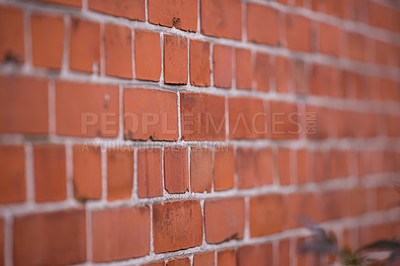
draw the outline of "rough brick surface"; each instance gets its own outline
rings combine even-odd
[[[219,45],[215,45],[213,49],[213,63],[214,85],[217,87],[226,88],[230,88],[232,85],[232,58],[233,56],[231,47]]]
[[[107,150],[107,196],[109,200],[118,200],[129,199],[131,196],[133,184],[133,168],[134,158],[132,149],[127,148],[118,150],[113,150],[112,148]]]
[[[0,62],[8,61],[23,62],[25,59],[25,50],[23,30],[24,29],[23,18],[23,14],[22,10],[10,7],[6,7],[0,6],[0,33],[2,37],[2,41],[0,44]]]
[[[233,188],[234,184],[234,155],[232,147],[216,147],[214,151],[214,170],[213,174],[214,178],[214,190],[218,191],[227,190]]]
[[[285,24],[286,22],[286,30],[287,48],[299,51],[307,52],[311,50],[311,24],[310,19],[302,16],[288,14],[290,15],[286,15]]]
[[[154,148],[152,149],[148,149],[138,150],[137,155],[137,164],[138,186],[138,196],[141,198],[155,197],[163,195],[162,170],[162,150]]]
[[[188,150],[184,148],[164,148],[164,177],[165,189],[170,193],[185,193],[189,188],[188,158]]]
[[[280,42],[280,32],[278,27],[273,26],[279,24],[279,11],[275,9],[261,5],[253,3],[248,3],[246,7],[246,11],[247,37],[248,41],[265,44],[272,45],[278,45]]]
[[[236,70],[235,68],[236,78],[236,87],[239,89],[251,89],[252,87],[252,76],[253,72],[252,67],[253,66],[252,61],[252,56],[251,51],[244,49],[235,49],[235,62]]]
[[[121,0],[117,1],[99,0],[89,0],[89,9],[99,12],[118,17],[121,17],[133,20],[137,20],[144,21],[145,19],[145,0]]]
[[[190,73],[190,81],[191,85],[200,86],[210,86],[210,44],[206,42],[194,40],[190,40],[190,63],[189,67]]]
[[[192,147],[190,153],[190,176],[191,192],[211,192],[212,178],[212,150],[202,147]]]
[[[136,79],[142,80],[159,81],[161,72],[161,50],[160,37],[159,33],[152,32],[136,29],[134,33],[135,42],[134,44],[134,48]]]
[[[164,77],[165,83],[176,84],[186,84],[188,79],[188,70],[187,66],[188,64],[187,39],[175,36],[169,35],[164,35]]]

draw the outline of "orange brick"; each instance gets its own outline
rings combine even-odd
[[[270,58],[268,54],[266,54],[258,52],[257,54],[256,52],[256,58],[254,70],[254,78],[256,83],[256,87],[257,91],[269,91],[270,87],[270,78],[269,73],[271,68],[270,63]]]
[[[279,181],[281,185],[288,185],[292,184],[292,178],[291,171],[292,167],[291,156],[292,152],[290,149],[284,148],[279,148],[278,151],[278,171]]]
[[[89,9],[102,13],[114,16],[121,17],[133,20],[145,21],[145,0],[121,0],[117,1],[101,0],[89,0]]]
[[[297,150],[297,177],[297,184],[304,184],[308,182],[311,178],[311,168],[312,168],[310,160],[310,152],[305,149],[301,149]]]
[[[266,113],[264,112],[264,108],[263,101],[260,99],[244,97],[236,97],[234,98],[229,98],[228,105],[229,103],[229,125],[230,139],[253,139],[262,138],[266,136]]]
[[[130,79],[133,77],[132,70],[132,40],[131,29],[127,27],[110,24],[106,24],[104,29],[105,55],[105,69],[106,75],[111,76]]]
[[[190,176],[191,192],[198,192],[202,193],[206,191],[211,193],[212,176],[212,152],[210,149],[203,147],[192,147],[190,153]]]
[[[366,57],[366,39],[363,35],[356,33],[349,32],[347,33],[348,47],[348,57],[353,60],[360,61],[365,61]]]
[[[157,204],[153,205],[153,226],[154,248],[155,253],[159,253],[184,249],[201,245],[202,241],[202,213],[200,203],[198,200],[188,200],[184,201],[176,201],[166,202],[163,204]]]
[[[12,203],[17,202],[21,202],[25,201],[26,197],[25,165],[25,152],[23,146],[0,146],[0,177],[0,204]]]
[[[177,99],[177,95],[173,92],[136,88],[129,88],[124,90],[123,100],[124,102],[124,135],[125,139],[136,140],[145,140],[149,139],[156,140],[178,140],[178,128]]]
[[[234,158],[233,151],[232,147],[216,147],[214,151],[214,190],[217,191],[227,190],[233,188],[234,184]]]
[[[236,153],[236,166],[238,178],[238,189],[244,189],[254,187],[256,184],[257,179],[256,172],[255,154],[252,148],[237,148]]]
[[[226,133],[225,125],[226,121],[225,114],[225,97],[207,94],[193,93],[188,92],[180,94],[181,120],[182,140],[199,140],[221,141],[225,140]]]
[[[169,266],[191,266],[191,262],[189,258],[185,257],[187,258],[180,258],[176,259],[168,260],[166,265]]]
[[[149,254],[150,250],[150,212],[148,206],[143,206],[139,207],[129,207],[94,211],[92,215],[93,262],[103,262],[126,259],[143,256]]]
[[[255,166],[256,164],[256,171],[257,183],[259,186],[273,184],[274,169],[275,165],[273,155],[271,148],[264,148],[257,150],[257,151],[255,155],[256,157]]]
[[[17,265],[60,265],[84,263],[86,260],[86,234],[85,230],[86,226],[85,211],[82,209],[73,209],[54,212],[33,214],[25,216],[19,216],[15,217],[13,225],[13,262]]]
[[[284,209],[286,214],[286,228],[291,229],[301,227],[305,225],[299,223],[299,217],[305,217],[312,220],[312,221],[317,222],[321,220],[321,216],[320,209],[318,205],[318,198],[314,194],[310,193],[292,193],[285,196],[285,205]]]
[[[35,145],[33,150],[34,158],[35,196],[36,202],[57,201],[61,201],[66,199],[67,195],[66,167],[65,148],[63,145],[48,145],[45,144],[41,145]]]
[[[279,254],[276,255],[279,255],[279,264],[282,265],[291,265],[292,256],[291,255],[290,243],[290,239],[284,239],[279,241]]]
[[[236,87],[239,89],[249,89],[249,91],[252,87],[252,72],[253,74],[252,65],[252,55],[250,50],[240,48],[236,48],[238,49],[235,49],[235,62],[236,70],[235,68],[236,78]]]
[[[51,15],[33,14],[31,18],[32,51],[33,61],[34,66],[42,67],[51,69],[60,71],[63,57],[64,43],[64,21],[62,17]]]
[[[48,132],[48,93],[47,82],[46,80],[27,77],[21,77],[11,76],[5,77],[3,75],[0,79],[0,133],[15,133],[38,134],[43,134]]]
[[[200,9],[201,31],[202,34],[213,36],[240,40],[242,36],[242,19],[241,0],[204,0],[200,2]]]
[[[72,70],[82,71],[85,72],[98,74],[100,66],[100,24],[77,18],[72,18],[71,21],[70,44],[69,45],[69,65]]]
[[[222,199],[206,200],[204,204],[205,220],[205,235],[207,243],[218,243],[235,239],[239,239],[243,238],[245,218],[245,206],[243,198],[226,198]]]
[[[181,37],[170,35],[164,35],[164,79],[165,83],[176,84],[186,84],[188,79],[188,70],[187,66],[188,64],[187,39]]]
[[[107,194],[108,200],[119,200],[130,199],[132,191],[133,183],[133,163],[134,159],[133,150],[129,148],[116,148],[118,149],[109,148],[107,151]]]
[[[237,260],[239,265],[272,265],[273,263],[273,251],[272,244],[270,243],[265,243],[267,244],[253,245],[248,245],[240,247],[238,251],[238,256]]]
[[[185,148],[164,148],[164,177],[165,189],[170,193],[184,193],[188,190],[189,186],[188,167],[188,150]]]
[[[236,251],[233,249],[228,249],[230,250],[226,250],[218,251],[217,256],[217,265],[222,266],[236,266],[237,264],[237,260]]]
[[[117,137],[119,130],[119,94],[117,86],[96,84],[81,83],[77,83],[65,81],[58,81],[55,86],[56,102],[56,133],[60,135],[90,137]],[[74,104],[74,108],[71,108],[72,101]]]
[[[134,33],[135,42],[134,45],[135,67],[136,79],[142,80],[159,81],[161,72],[161,52],[160,33],[152,32],[136,29]]]
[[[288,58],[279,56],[275,58],[274,65],[275,83],[276,91],[280,93],[285,93],[289,92],[290,80],[291,75],[289,66],[289,62]]]
[[[246,9],[247,14],[246,17],[247,33],[247,37],[248,41],[253,42],[264,44],[272,45],[274,46],[279,45],[280,41],[279,28],[279,11],[275,9],[269,7],[254,3],[248,3]]]
[[[282,196],[277,194],[271,194],[269,195],[259,196],[250,198],[250,233],[251,237],[258,237],[280,232],[282,229],[282,225],[284,221],[285,215]]]
[[[193,259],[193,266],[214,266],[215,264],[214,251],[210,251],[212,252],[208,252],[198,253],[194,254]]]
[[[336,150],[334,149],[330,151],[331,175],[330,173],[331,178],[344,178],[348,176],[348,167],[349,169],[348,160],[348,153],[344,150]]]
[[[12,61],[18,63],[22,63],[25,59],[24,44],[24,31],[23,14],[22,10],[11,7],[0,6],[0,35],[2,36],[2,40],[0,43],[0,62]]]
[[[334,128],[333,128],[336,118],[334,111],[325,107],[320,106],[316,106],[306,105],[306,117],[307,121],[306,123],[307,127],[306,129],[307,138],[312,139],[320,139],[327,138],[330,136],[334,135],[333,132]]]
[[[102,185],[101,162],[101,152],[100,147],[97,147],[85,145],[73,145],[73,161],[74,165],[73,170],[73,177],[75,198],[83,201],[91,199],[100,199],[102,192]]]
[[[178,29],[195,32],[197,29],[197,10],[198,4],[196,0],[179,1],[177,0],[149,0],[148,5],[148,10],[149,22],[153,24],[163,25],[169,27],[174,27]]]
[[[324,65],[314,64],[311,69],[309,77],[309,82],[310,88],[309,90],[312,95],[316,95],[320,96],[328,94],[327,92],[326,85],[327,76],[328,68]]]
[[[210,43],[197,40],[190,40],[190,66],[189,64],[190,72],[190,84],[196,86],[210,86]]]
[[[137,155],[137,160],[138,190],[138,194],[139,198],[163,196],[162,171],[162,150],[158,148],[152,148],[150,149],[144,149],[138,150]]]
[[[300,126],[300,121],[299,119],[301,115],[298,111],[296,103],[269,101],[270,123],[270,127],[269,127],[271,131],[270,136],[273,139],[297,139],[299,135],[301,127]]]
[[[214,86],[224,88],[230,88],[232,85],[232,48],[227,46],[218,45],[214,45],[213,56],[213,66],[214,82]]]
[[[285,22],[286,22],[286,33],[287,47],[291,50],[306,52],[311,52],[311,21],[307,18],[299,15],[287,14]]]
[[[320,23],[319,26],[319,48],[321,53],[333,56],[340,56],[341,54],[341,49],[340,45],[342,42],[340,29],[332,25],[324,23]]]
[[[61,5],[69,6],[74,7],[82,7],[82,0],[30,0],[28,1],[33,1],[47,3]]]
[[[330,178],[331,171],[330,168],[331,167],[330,162],[330,156],[329,152],[321,150],[315,150],[312,155],[314,168],[313,169],[314,174],[313,172],[314,181],[317,182],[321,182]]]

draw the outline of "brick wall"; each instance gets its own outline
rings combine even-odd
[[[355,248],[376,238],[400,236],[399,211],[386,207],[398,197],[392,188],[400,170],[400,7],[395,1],[375,0],[119,0],[42,0],[18,1],[0,0],[0,265],[48,265],[112,263],[116,265],[311,265],[311,258],[297,256],[296,248],[310,235],[295,219],[302,214],[336,233],[338,241]]]

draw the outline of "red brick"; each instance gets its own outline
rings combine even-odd
[[[344,178],[348,176],[348,167],[349,169],[348,160],[348,153],[344,150],[336,150],[334,149],[330,151],[331,172],[331,178]]]
[[[304,184],[308,182],[311,178],[311,167],[312,169],[311,163],[310,152],[305,149],[299,149],[296,154],[297,156],[297,184]]]
[[[255,186],[257,181],[256,170],[255,153],[252,148],[237,148],[236,153],[236,165],[238,180],[238,188],[243,189],[250,188]]]
[[[63,17],[51,15],[33,14],[31,18],[32,51],[33,61],[34,66],[47,68],[60,71],[63,57],[64,43],[64,21]]]
[[[221,141],[225,140],[226,133],[225,125],[226,121],[225,114],[225,97],[207,94],[193,93],[180,93],[181,120],[182,140],[206,140],[215,141],[219,140]]]
[[[163,261],[160,261],[151,263],[143,264],[140,266],[165,266],[165,262]]]
[[[149,139],[156,140],[178,140],[178,130],[177,97],[176,93],[165,91],[136,88],[128,89],[124,89],[124,133],[125,139],[136,140],[145,140]]]
[[[155,253],[161,253],[169,251],[173,251],[201,245],[202,241],[202,213],[200,203],[198,200],[187,200],[185,201],[178,201],[166,202],[163,204],[157,204],[153,205],[153,226],[154,248]]]
[[[348,57],[353,60],[360,61],[365,61],[366,57],[366,38],[360,34],[356,33],[349,32],[347,33],[348,45]]]
[[[210,43],[197,40],[190,40],[190,66],[189,64],[190,72],[190,84],[196,86],[210,86]]]
[[[248,3],[246,9],[247,14],[246,17],[247,33],[247,37],[248,41],[258,43],[272,45],[274,46],[279,45],[280,41],[279,26],[279,11],[270,7],[265,6],[258,4],[252,3]]]
[[[398,26],[399,21],[398,16],[399,11],[390,6],[383,5],[380,3],[369,1],[368,0],[367,6],[367,10],[368,14],[369,24],[374,26],[377,27],[383,28],[392,31],[398,31],[399,29],[399,24]]]
[[[84,263],[86,260],[86,234],[85,230],[86,226],[85,211],[82,209],[73,209],[47,213],[40,213],[24,216],[19,216],[15,217],[13,225],[13,261],[15,265],[60,265]]]
[[[321,53],[333,56],[340,56],[341,54],[340,44],[342,43],[340,29],[332,25],[323,23],[319,23],[319,48]]]
[[[389,187],[380,187],[376,189],[376,206],[377,210],[387,210],[394,206],[398,200],[398,193],[395,188]]]
[[[281,233],[283,221],[284,223],[285,213],[283,203],[283,199],[281,195],[273,194],[268,195],[253,197],[250,200],[250,233],[251,237],[258,237],[280,232]]]
[[[193,259],[193,266],[214,266],[215,264],[214,251],[210,251],[212,252],[208,252],[198,253],[194,254]]]
[[[240,48],[236,48],[238,49],[235,49],[235,62],[236,84],[236,88],[241,89],[252,89],[252,76],[253,72],[252,67],[252,55],[250,50]]]
[[[265,91],[263,92],[269,91],[270,87],[270,77],[269,73],[271,70],[270,62],[270,58],[268,54],[266,54],[258,52],[256,55],[255,65],[254,72],[254,77],[256,85],[256,90],[259,91]]]
[[[307,95],[308,93],[308,79],[309,73],[308,68],[306,64],[303,60],[299,59],[295,59],[292,65],[292,74],[294,77],[294,88],[297,94],[303,95]]]
[[[214,168],[213,172],[214,180],[214,190],[217,191],[227,190],[233,188],[234,184],[234,158],[233,151],[232,147],[216,147],[214,151]]]
[[[21,202],[25,201],[26,197],[25,165],[25,152],[23,146],[0,146],[0,177],[0,204],[12,203],[17,202]]]
[[[55,93],[56,95],[56,133],[60,135],[90,137],[117,137],[119,129],[119,94],[117,86],[85,83],[77,83],[65,81],[60,81],[56,83]],[[74,103],[74,108],[71,108],[71,103]]]
[[[28,1],[33,1],[46,3],[53,4],[69,6],[74,7],[82,7],[82,0],[30,0]]]
[[[284,148],[279,148],[278,151],[278,171],[279,181],[281,185],[289,185],[293,183],[292,179],[293,180],[291,172],[292,168],[292,159],[291,161],[292,152],[290,149]]]
[[[69,65],[72,70],[82,71],[85,72],[98,74],[100,66],[100,24],[77,18],[72,18],[71,21],[70,44],[69,45]]]
[[[327,138],[333,135],[334,125],[336,118],[333,110],[320,106],[316,106],[306,105],[306,117],[307,121],[306,124],[308,125],[306,129],[307,138],[312,139],[320,139]],[[316,123],[312,123],[313,120]]]
[[[169,266],[191,266],[191,262],[189,258],[185,257],[187,258],[181,258],[169,260],[168,261],[166,265]]]
[[[379,80],[380,90],[380,95],[382,100],[389,101],[393,101],[400,102],[400,85],[396,81],[388,79],[381,79]]]
[[[382,167],[381,166],[381,155],[379,151],[373,151],[363,150],[358,153],[358,173],[359,177],[361,177],[365,175],[376,173],[380,171]]]
[[[164,153],[164,173],[165,189],[170,193],[185,193],[189,188],[188,165],[188,150],[185,148],[165,148]]]
[[[339,97],[343,98],[345,97],[345,93],[344,88],[343,88],[341,83],[343,79],[341,75],[341,70],[335,67],[330,66],[326,68],[326,80],[325,80],[327,92],[328,95],[334,97],[338,98]]]
[[[211,193],[211,187],[213,175],[212,170],[212,150],[204,147],[192,147],[190,153],[190,176],[191,192],[198,192],[202,193],[206,191]]]
[[[140,207],[129,207],[113,209],[100,210],[92,212],[92,224],[93,262],[103,262],[126,259],[143,256],[149,254],[150,250],[150,214],[148,206],[142,206]]]
[[[136,79],[142,80],[159,81],[161,72],[161,48],[160,37],[159,33],[135,29],[134,36],[135,40],[134,45],[135,67]]]
[[[178,29],[195,32],[197,29],[197,10],[198,4],[196,0],[179,1],[177,0],[149,0],[148,5],[148,10],[149,22],[155,24],[161,25],[169,27],[174,27]]]
[[[4,266],[5,256],[4,251],[5,253],[5,224],[3,219],[0,219],[0,264]]]
[[[48,95],[47,82],[46,80],[27,77],[14,77],[10,76],[6,77],[0,77],[0,133],[15,133],[38,134],[48,133]]]
[[[396,66],[396,60],[398,59],[397,56],[393,56],[397,54],[396,47],[389,43],[378,40],[373,40],[375,49],[374,51],[375,53],[373,58],[375,63],[383,65],[391,65]]]
[[[150,149],[144,149],[138,150],[137,155],[137,160],[138,190],[138,194],[139,198],[163,196],[162,171],[162,150],[158,148],[152,148]]]
[[[347,1],[339,0],[341,1],[333,0],[324,0],[325,8],[325,13],[329,14],[327,15],[331,15],[341,18],[345,17],[344,16],[344,6],[348,4]]]
[[[133,150],[129,148],[109,148],[107,151],[107,196],[108,200],[119,200],[130,199],[132,191],[133,183],[133,165],[134,159]]]
[[[214,45],[213,56],[213,66],[214,82],[214,86],[224,88],[230,88],[232,85],[232,48],[227,46],[219,45]]]
[[[313,96],[314,95],[322,96],[327,94],[326,89],[327,71],[328,73],[327,67],[324,65],[314,64],[311,69],[309,77],[310,92]]]
[[[23,14],[22,10],[11,7],[0,6],[0,35],[2,36],[2,40],[0,43],[0,62],[12,61],[18,63],[22,63],[25,59],[24,44],[24,29]]]
[[[121,17],[133,20],[145,21],[145,0],[121,0],[117,1],[101,0],[89,0],[89,9],[102,13],[114,16]]]
[[[291,50],[306,52],[311,52],[311,21],[307,18],[299,15],[287,14],[286,17],[286,33],[287,47]]]
[[[229,125],[230,139],[253,139],[262,138],[266,136],[266,113],[264,112],[264,108],[263,101],[260,99],[244,97],[236,97],[234,98],[229,98],[228,105],[229,103]]]
[[[273,184],[274,169],[275,165],[273,155],[271,148],[263,148],[256,151],[256,160],[255,162],[256,166],[256,170],[257,184],[260,186]]]
[[[62,145],[48,145],[45,144],[41,145],[35,145],[33,150],[34,158],[35,195],[36,202],[57,201],[65,200],[67,196],[66,179],[66,162],[65,147]]]
[[[131,29],[127,27],[110,24],[106,24],[104,31],[105,53],[105,69],[106,75],[115,77],[131,79],[133,77],[132,70],[132,38]]]
[[[186,84],[188,79],[188,70],[187,66],[188,64],[187,39],[181,37],[170,35],[164,35],[164,79],[165,83],[174,84]]]
[[[330,162],[330,154],[328,151],[320,150],[315,150],[312,155],[314,168],[313,169],[314,174],[313,172],[314,181],[317,182],[321,182],[330,178],[331,171],[330,168],[331,167]]]
[[[301,116],[297,108],[297,104],[287,102],[269,101],[270,123],[270,131],[271,129],[270,138],[279,140],[286,139],[297,139],[301,130],[300,123],[299,119]]]
[[[292,193],[285,196],[285,205],[284,209],[286,214],[286,228],[291,229],[301,227],[305,225],[299,223],[299,218],[304,217],[313,221],[317,222],[321,220],[321,215],[319,211],[320,209],[318,205],[318,198],[313,194],[308,192],[306,193]]]
[[[265,243],[267,244],[253,245],[249,245],[240,247],[238,251],[238,262],[239,266],[252,265],[272,265],[273,263],[273,253],[272,244],[270,243]]]
[[[218,243],[235,239],[239,239],[243,238],[245,219],[245,204],[243,198],[226,198],[224,199],[214,199],[205,201],[204,205],[205,219],[205,231],[206,241],[209,243]]]
[[[200,7],[201,33],[207,35],[232,39],[240,40],[242,36],[242,19],[241,0],[202,0],[200,3]]]
[[[100,199],[102,192],[102,185],[101,162],[101,148],[99,147],[84,145],[74,145],[73,148],[73,177],[75,198],[83,201],[93,199]]]
[[[277,254],[279,257],[279,264],[282,265],[291,265],[292,256],[290,246],[290,239],[284,239],[279,241],[279,253]]]
[[[275,83],[276,91],[280,93],[285,93],[289,92],[290,80],[291,75],[289,66],[289,62],[288,58],[279,56],[275,57],[274,66]]]
[[[217,256],[217,265],[220,266],[236,266],[237,264],[237,260],[236,251],[233,249],[228,249],[230,250],[226,250],[218,251]]]
[[[388,115],[387,118],[387,135],[392,138],[394,138],[400,136],[400,116],[396,115]]]

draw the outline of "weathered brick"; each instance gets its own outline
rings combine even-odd
[[[79,8],[82,7],[82,0],[30,0],[28,1],[33,1],[47,3],[52,4],[63,5],[68,6],[75,7]]]
[[[253,42],[264,44],[272,45],[274,46],[279,45],[280,41],[279,26],[279,19],[280,15],[278,10],[273,8],[254,3],[248,3],[246,7],[246,13],[247,37],[248,41]]]
[[[41,145],[35,145],[33,149],[34,159],[35,194],[35,199],[37,202],[58,201],[66,200],[67,195],[66,166],[66,162],[65,147],[62,145],[52,145],[45,144]]]
[[[133,20],[145,21],[145,0],[120,0],[116,1],[102,0],[89,0],[89,9],[102,13],[118,17],[121,17]]]
[[[246,89],[251,90],[252,88],[252,77],[253,73],[252,66],[253,66],[252,61],[252,55],[250,50],[240,48],[236,48],[238,49],[235,49],[235,62],[236,84],[236,88],[241,89]]]
[[[286,14],[286,33],[287,47],[292,50],[300,51],[305,52],[311,52],[311,23],[310,19],[299,15],[290,14]]]
[[[279,148],[278,151],[278,157],[277,155],[278,161],[278,171],[279,181],[281,185],[288,185],[292,184],[292,179],[293,181],[292,174],[292,162],[291,158],[292,152],[290,149],[284,148]]]
[[[165,189],[170,193],[185,193],[189,189],[188,162],[188,150],[185,148],[164,148],[164,177]]]
[[[14,219],[13,228],[13,261],[15,265],[60,265],[84,263],[86,260],[86,231],[85,233],[86,224],[85,211],[82,209],[73,209],[46,213],[38,213],[25,216],[19,216]]]
[[[153,32],[136,29],[134,33],[134,45],[135,67],[136,79],[142,80],[159,81],[161,73],[161,51],[160,34],[156,32]]]
[[[199,253],[194,254],[193,259],[193,266],[214,266],[215,264],[215,252],[213,251],[209,252],[205,252]]]
[[[275,165],[273,152],[271,148],[262,148],[257,150],[255,156],[256,156],[255,160],[256,170],[257,184],[260,186],[273,184],[274,170]]]
[[[166,265],[169,266],[191,266],[191,262],[189,258],[185,257],[187,258],[180,258],[176,259],[168,260]]]
[[[190,153],[190,176],[191,192],[198,192],[202,193],[206,191],[207,192],[211,192],[212,178],[213,178],[212,171],[212,150],[204,147],[198,147],[192,146]]]
[[[174,27],[178,29],[195,32],[197,29],[197,10],[198,4],[196,0],[188,0],[184,1],[174,0],[149,0],[148,5],[148,14],[150,23],[157,24],[170,27]]]
[[[202,230],[203,226],[200,202],[197,200],[187,200],[185,201],[176,201],[166,202],[163,204],[157,204],[153,205],[153,226],[154,248],[155,253],[160,253],[184,249],[201,245],[202,241]]]
[[[281,195],[275,194],[268,195],[260,196],[250,198],[250,210],[249,214],[250,224],[250,237],[258,237],[280,232],[281,232],[283,228],[283,224],[285,217],[285,213],[283,199]]]
[[[273,263],[273,251],[272,244],[270,243],[265,243],[267,244],[253,245],[249,245],[243,246],[238,249],[238,258],[237,258],[239,266],[250,265],[272,265]]]
[[[226,250],[218,251],[217,256],[217,265],[222,266],[236,266],[237,264],[237,257],[235,249],[228,249],[230,250]]]
[[[279,56],[275,57],[274,64],[274,74],[276,91],[280,93],[288,93],[289,91],[290,84],[291,74],[289,66],[289,62],[288,58]]]
[[[341,44],[342,42],[340,29],[337,27],[330,24],[323,23],[319,23],[319,48],[321,53],[333,56],[340,56],[341,54]]]
[[[129,207],[101,210],[94,211],[92,215],[93,262],[103,262],[126,259],[143,256],[149,254],[150,250],[150,212],[148,206],[142,206],[140,207]]]
[[[193,93],[188,92],[186,93],[181,93],[180,98],[181,114],[182,140],[206,140],[215,141],[219,140],[221,141],[225,140],[225,125],[226,121],[225,114],[225,97],[207,94]]]
[[[227,46],[219,45],[214,45],[213,56],[213,68],[214,82],[214,86],[224,88],[231,88],[232,84],[232,48]]]
[[[210,72],[211,74],[210,65],[210,43],[197,40],[190,40],[190,63],[189,67],[190,71],[190,84],[196,86],[210,86]]]
[[[138,140],[145,140],[149,139],[156,140],[178,140],[178,134],[177,95],[173,92],[136,88],[128,88],[124,90],[123,100],[124,104],[124,135],[125,139]]]
[[[205,227],[206,241],[209,243],[218,243],[235,239],[239,239],[243,238],[245,218],[245,207],[243,198],[228,198],[224,199],[220,199],[210,200],[205,201],[204,205],[205,219]]]
[[[19,9],[12,7],[0,6],[0,35],[2,36],[2,40],[0,43],[0,62],[9,62],[22,63],[25,59],[24,30],[23,15],[23,11]]]
[[[227,190],[233,188],[234,184],[234,158],[233,151],[232,147],[216,147],[214,151],[214,166],[213,170],[214,182],[214,190],[217,191]]]
[[[238,180],[238,188],[243,189],[250,188],[255,186],[257,181],[256,170],[255,153],[252,148],[243,148],[239,147],[236,151],[236,165]]]
[[[256,90],[259,91],[263,91],[265,92],[270,90],[270,76],[269,72],[271,71],[270,60],[270,58],[268,54],[257,52],[256,57],[254,71],[254,77],[256,85]]]
[[[187,66],[188,64],[187,39],[181,37],[170,35],[164,35],[164,79],[165,83],[176,84],[186,84],[188,79],[188,70]]]
[[[139,198],[163,196],[162,171],[162,150],[158,148],[152,148],[150,149],[142,149],[138,150],[137,155],[137,160],[138,190],[138,194]]]
[[[130,199],[132,191],[133,183],[133,165],[134,159],[133,150],[129,148],[116,148],[118,149],[109,148],[107,151],[107,196],[108,200],[119,200]]]

